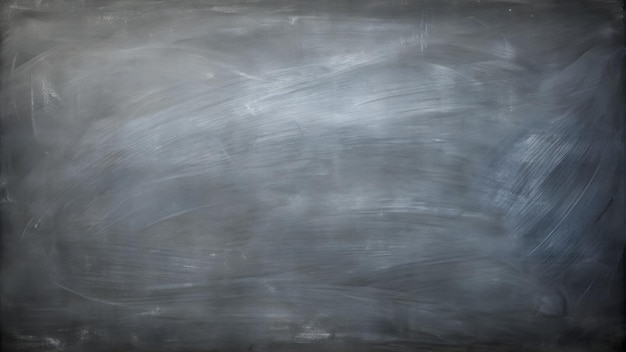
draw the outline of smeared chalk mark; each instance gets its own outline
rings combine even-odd
[[[88,300],[93,302],[107,305],[121,307],[126,307],[126,305],[119,303],[114,302],[100,299],[88,296],[72,289],[57,282],[54,282],[54,285],[64,290],[80,297]]]
[[[31,74],[30,83],[30,118],[32,129],[33,135],[35,140],[39,141],[37,125],[35,115],[35,101],[34,88],[32,82],[32,76]]]
[[[224,13],[232,14],[244,11],[246,9],[245,7],[227,6],[215,6],[211,8],[212,11]]]
[[[596,278],[594,278],[590,284],[588,286],[580,298],[577,300],[576,305],[579,305],[584,298],[588,293],[590,289],[594,284],[596,282]]]
[[[577,196],[575,200],[569,204],[567,209],[564,215],[562,215],[561,219],[535,248],[529,252],[529,256],[536,252],[539,248],[547,242],[547,241],[552,239],[552,237],[558,228],[568,219],[570,214],[578,203],[579,203],[583,196],[585,194],[596,177],[600,168],[596,167],[593,174],[587,182],[585,186]]]
[[[491,29],[491,27],[481,20],[473,16],[470,16],[466,18],[477,22],[485,27],[489,29]]]

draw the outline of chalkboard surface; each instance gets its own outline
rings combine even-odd
[[[624,179],[624,25],[619,1],[495,0],[365,0],[181,1],[9,0],[2,5],[1,91],[2,343],[7,351],[600,351],[619,349],[623,333]]]

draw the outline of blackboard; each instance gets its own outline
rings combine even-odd
[[[4,349],[20,351],[603,351],[620,348],[623,334],[624,163],[623,10],[619,1],[496,0],[232,1],[95,1],[11,0],[2,6],[1,98],[2,338]]]

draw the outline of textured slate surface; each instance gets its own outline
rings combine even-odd
[[[2,13],[2,335],[5,349],[32,351],[442,351],[603,350],[619,345],[623,318],[624,173],[623,142],[623,14],[617,1],[273,1],[6,1]]]

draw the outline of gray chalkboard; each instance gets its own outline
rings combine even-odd
[[[495,0],[362,0],[184,1],[7,0],[2,6],[1,96],[2,340],[6,350],[31,351],[604,351],[619,347],[623,333],[624,164],[623,13],[619,1]]]

